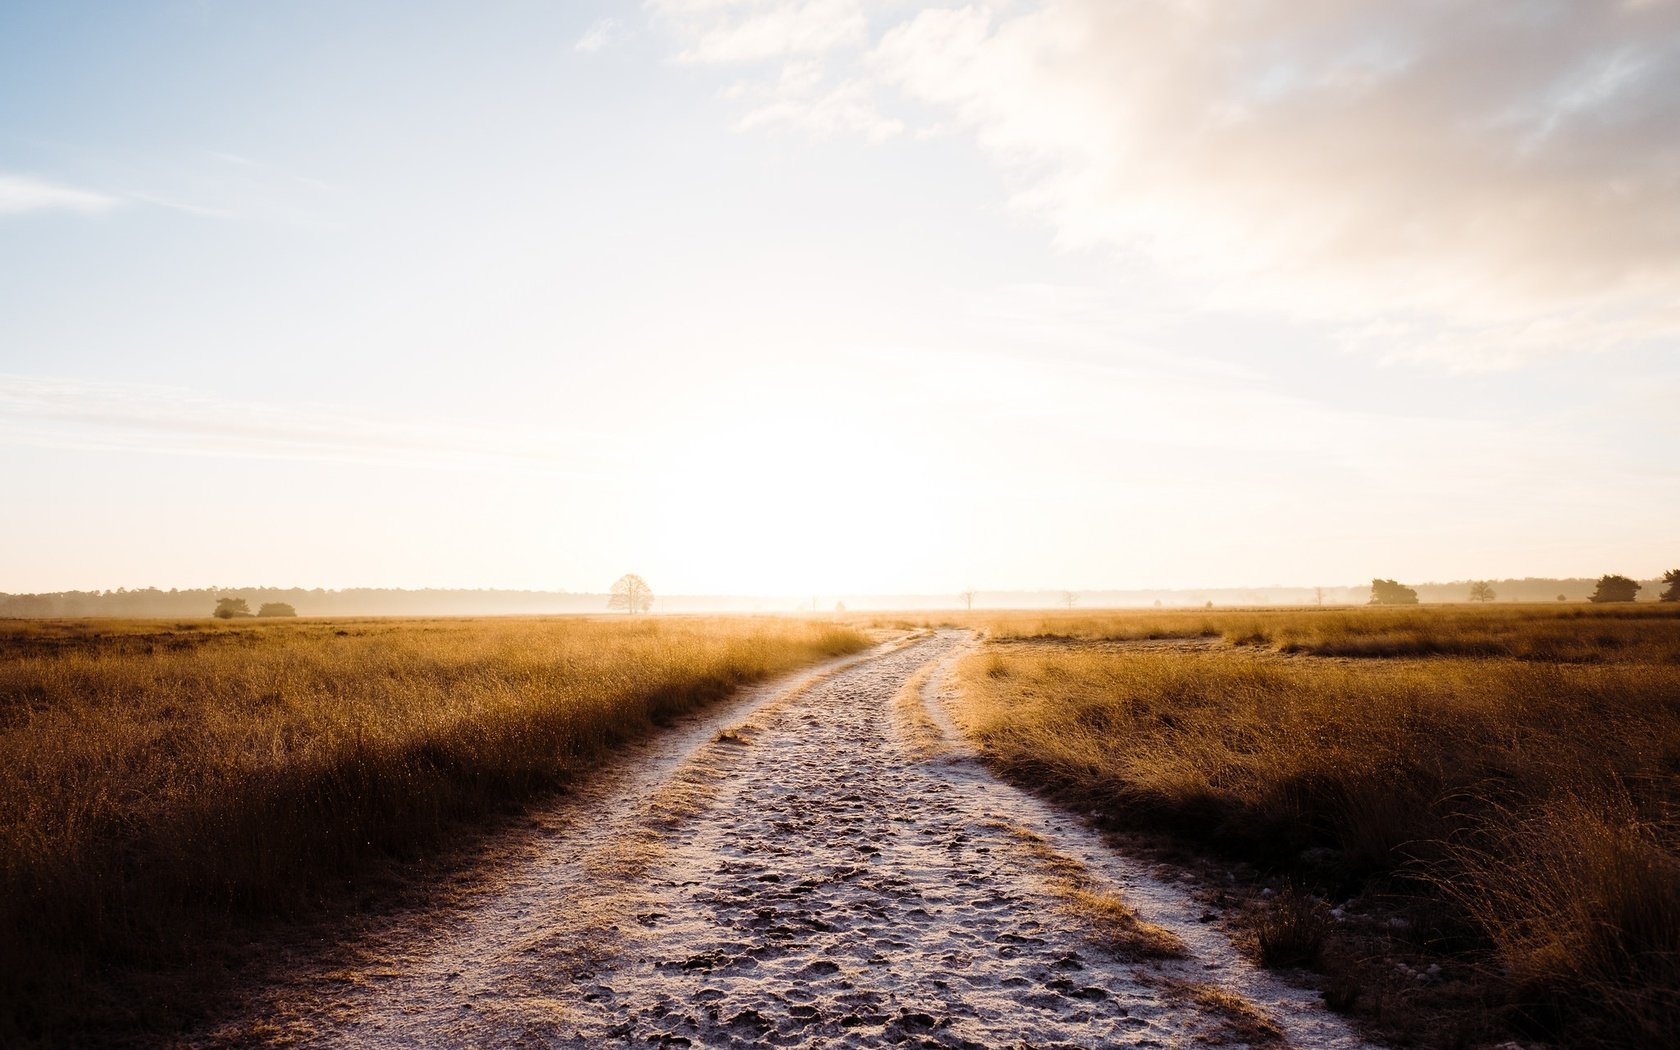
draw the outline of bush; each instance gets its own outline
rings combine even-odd
[[[1589,600],[1594,603],[1634,602],[1638,593],[1641,589],[1641,584],[1629,578],[1619,575],[1604,575],[1598,582],[1594,592]]]
[[[295,609],[290,603],[276,602],[269,602],[260,606],[256,614],[259,617],[293,617],[298,616]]]
[[[1379,605],[1415,605],[1420,603],[1415,589],[1402,585],[1393,580],[1372,579],[1370,604]]]

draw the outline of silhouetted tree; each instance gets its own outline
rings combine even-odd
[[[1595,590],[1588,600],[1594,603],[1633,602],[1642,585],[1629,578],[1619,575],[1604,575],[1598,582]]]
[[[974,590],[966,590],[959,593],[958,598],[964,605],[967,610],[972,611],[975,595]]]
[[[1491,602],[1495,600],[1497,594],[1489,581],[1475,581],[1470,584],[1469,591],[1469,600],[1473,602]]]
[[[1561,593],[1556,596],[1556,601],[1563,602],[1567,601],[1567,596]]]
[[[297,616],[296,610],[291,604],[282,602],[263,603],[255,614],[259,617],[293,617]]]
[[[1065,607],[1070,610],[1076,606],[1079,597],[1077,593],[1071,590],[1061,592],[1061,600]]]
[[[1394,580],[1372,579],[1370,604],[1379,605],[1414,605],[1420,603],[1415,589],[1400,584]]]
[[[213,615],[217,618],[227,619],[248,617],[252,616],[248,603],[244,598],[225,597],[218,600]]]
[[[1680,602],[1680,568],[1664,572],[1662,579],[1667,585],[1666,589],[1659,594],[1659,601],[1668,602]]]
[[[650,587],[638,574],[624,574],[612,586],[608,602],[608,609],[616,611],[621,610],[631,615],[645,613],[651,609],[654,597]]]

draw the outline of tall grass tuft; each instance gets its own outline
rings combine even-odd
[[[866,639],[849,628],[795,619],[573,619],[233,622],[9,622],[0,624],[0,1043],[59,1035],[96,1016],[118,1025],[146,1023],[106,979],[112,972],[179,967],[211,941],[244,938],[248,929],[304,914],[359,883],[377,865],[423,856],[444,846],[467,821],[567,784],[607,752],[676,714],[720,698],[740,685],[864,647]]]
[[[992,643],[963,666],[965,724],[1003,772],[1122,823],[1156,829],[1278,870],[1308,872],[1344,895],[1374,881],[1428,906],[1444,950],[1468,950],[1524,1028],[1577,1045],[1665,1047],[1680,1024],[1680,676],[1671,616],[1541,617],[1520,610],[1415,622],[1376,610],[1339,613],[1307,628],[1289,611],[1218,628],[1343,653],[1343,659],[1259,655],[1239,645],[1186,645],[1177,650],[1114,644],[1115,623],[1068,628],[1069,642]],[[1316,906],[1288,907],[1276,903],[1259,933],[1268,957],[1309,959],[1324,917]],[[1435,652],[1476,649],[1486,655],[1402,657],[1389,646],[1358,648],[1373,659],[1346,658],[1345,639],[1394,638],[1398,622]]]
[[[1285,652],[1344,657],[1501,656],[1540,662],[1601,663],[1680,663],[1680,606],[1661,604],[1616,606],[1486,605],[1399,607],[1395,608],[1325,607],[1215,611],[1194,610],[1082,612],[1015,611],[972,614],[970,620],[998,640],[1136,641],[1170,639],[1218,639],[1236,645],[1270,648]]]

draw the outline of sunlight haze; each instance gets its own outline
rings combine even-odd
[[[0,11],[0,591],[230,585],[604,589],[627,571],[669,594],[953,593],[960,589],[1139,588],[1660,573],[1674,562],[1680,484],[1680,2],[1194,4],[1169,0],[933,4],[885,0],[658,0],[618,3],[14,3]]]

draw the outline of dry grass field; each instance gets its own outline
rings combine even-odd
[[[1290,881],[1253,927],[1262,959],[1312,962],[1332,976],[1332,996],[1386,1031],[1429,1046],[1464,1045],[1498,1031],[1490,1021],[1570,1045],[1667,1047],[1680,1027],[1680,608],[1571,606],[1107,613],[1005,613],[961,618],[987,631],[988,643],[962,665],[965,726],[1004,773],[1121,827],[1155,831]]]
[[[81,621],[0,623],[0,1043],[12,1043],[99,1018],[132,1031],[171,1025],[147,1014],[174,1009],[167,987],[154,1003],[118,977],[172,970],[225,942],[249,940],[254,930],[354,898],[358,880],[376,865],[428,855],[446,846],[471,820],[568,783],[608,751],[675,714],[719,698],[741,685],[865,647],[867,638],[850,628],[793,618],[566,619],[233,622]]]

